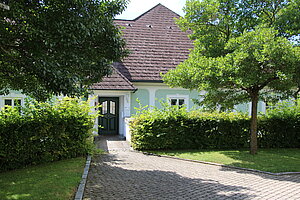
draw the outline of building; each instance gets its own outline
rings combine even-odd
[[[127,47],[130,51],[129,56],[125,58],[122,62],[114,63],[112,75],[103,78],[102,82],[94,84],[90,89],[94,92],[88,97],[93,98],[92,105],[102,104],[101,113],[103,116],[97,119],[94,126],[99,134],[117,134],[123,137],[129,138],[129,132],[128,123],[132,115],[135,114],[135,108],[140,106],[137,101],[138,99],[143,106],[160,106],[160,100],[166,100],[172,105],[184,105],[189,109],[195,106],[193,99],[199,98],[199,92],[180,88],[169,88],[162,80],[161,74],[165,74],[169,70],[174,68],[188,57],[190,51],[193,47],[193,43],[188,37],[188,32],[182,32],[175,22],[175,18],[179,18],[180,16],[160,3],[140,16],[133,20],[115,20],[115,24],[122,27],[123,36],[127,43]],[[11,91],[11,93],[5,96],[1,96],[0,106],[19,104],[23,105],[23,100],[26,96],[17,91]],[[248,103],[243,105],[238,105],[236,110],[247,112],[251,108]],[[259,103],[259,110],[265,110],[263,102]],[[103,128],[98,128],[100,124]]]
[[[193,48],[193,43],[188,37],[188,33],[181,31],[179,27],[175,24],[175,18],[179,18],[180,16],[161,4],[159,4],[154,7],[140,16],[133,20],[114,20],[118,26],[124,27],[123,32],[123,36],[127,43],[127,47],[130,52],[129,56],[119,63],[114,63],[114,71],[112,75],[104,78],[102,82],[93,85],[92,89],[94,94],[89,97],[95,97],[94,104],[102,104],[101,113],[103,116],[98,119],[96,123],[101,125],[105,128],[100,128],[99,132],[103,134],[119,134],[124,137],[128,136],[128,120],[135,111],[135,107],[139,106],[137,98],[143,106],[147,105],[152,106],[160,106],[159,100],[164,99],[170,99],[171,105],[180,105],[184,104],[189,108],[194,106],[192,99],[198,97],[197,91],[191,91],[180,88],[169,88],[162,80],[161,74],[165,74],[169,70],[174,68],[188,57],[189,50]]]

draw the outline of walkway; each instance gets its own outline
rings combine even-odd
[[[104,149],[108,150],[110,153],[93,158],[84,195],[84,200],[92,200],[96,199],[107,200],[121,200],[125,199],[142,200],[207,199],[214,199],[218,200],[229,199],[266,199],[271,200],[280,199],[293,200],[300,199],[300,175],[282,176],[274,176],[233,169],[190,162],[160,157],[143,155],[144,154],[131,151],[127,142],[114,138],[102,138],[97,144]]]

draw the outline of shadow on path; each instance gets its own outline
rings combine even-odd
[[[85,200],[92,199],[141,199],[145,200],[152,199],[158,200],[163,199],[251,199],[255,197],[255,195],[249,195],[249,188],[244,187],[220,184],[219,182],[213,180],[197,179],[187,178],[170,171],[150,170],[138,170],[126,169],[126,163],[119,159],[113,154],[105,154],[93,158],[93,162],[90,171],[84,198]]]
[[[241,174],[253,174],[257,176],[259,176],[264,179],[269,179],[273,180],[289,182],[300,183],[300,174],[288,175],[279,175],[281,176],[272,175],[256,172],[248,171],[246,170],[236,169],[228,167],[223,167],[219,170],[223,171],[240,173]],[[300,184],[299,187],[300,189]]]

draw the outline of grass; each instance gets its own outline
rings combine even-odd
[[[152,153],[163,155],[174,156],[180,158],[211,162],[232,166],[238,167],[247,168],[276,173],[283,172],[300,172],[300,149],[260,149],[257,155],[253,155],[249,154],[249,150],[181,150],[159,151],[152,151]]]
[[[85,158],[81,157],[72,159],[55,162],[41,165],[28,167],[24,169],[19,169],[17,170],[0,173],[0,200],[35,200],[39,199],[48,200],[65,200],[73,198],[82,175],[85,163]]]

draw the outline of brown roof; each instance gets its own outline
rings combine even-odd
[[[181,31],[179,27],[175,23],[175,18],[179,18],[180,16],[161,4],[159,4],[154,7],[140,16],[133,20],[115,20],[116,24],[123,27],[123,36],[127,43],[127,47],[130,52],[129,56],[124,59],[121,63],[114,63],[114,72],[110,77],[105,77],[101,83],[94,84],[93,89],[106,90],[133,90],[137,89],[130,83],[139,81],[144,82],[161,82],[162,80],[160,73],[165,73],[169,70],[175,68],[179,63],[184,61],[188,56],[189,50],[193,48],[192,41],[187,37],[188,33]]]
[[[161,81],[160,72],[165,73],[169,70],[174,68],[188,57],[189,50],[193,48],[192,41],[187,37],[187,33],[181,31],[179,27],[175,23],[174,18],[179,18],[180,16],[161,4],[159,4],[154,7],[145,13],[133,20],[115,20],[115,23],[124,27],[123,36],[126,40],[127,46],[131,53],[128,57],[124,59],[121,65],[117,65],[116,68],[131,81],[141,81],[145,82],[150,81]]]
[[[97,90],[128,90],[135,91],[136,89],[130,81],[117,70],[114,68],[113,67],[113,72],[112,74],[108,76],[103,78],[102,82],[101,82],[94,84],[93,83],[92,89]]]

